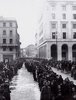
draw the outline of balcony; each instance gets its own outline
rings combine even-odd
[[[6,46],[4,47],[9,47],[13,46],[14,47],[18,47],[19,45],[20,44],[11,43],[13,44],[7,43],[3,44],[5,43],[0,43],[0,47]]]

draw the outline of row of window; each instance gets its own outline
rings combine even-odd
[[[62,15],[62,19],[66,19],[67,17],[66,13],[63,13]],[[54,13],[52,13],[51,17],[52,15],[52,19],[56,19],[56,14]],[[76,21],[76,14],[73,14],[73,19],[75,19]]]
[[[56,32],[52,32],[52,39],[57,39],[57,35]],[[63,39],[66,39],[66,34],[68,33],[64,32],[63,31],[62,37],[63,35]],[[73,32],[73,39],[76,39],[76,32]]]
[[[51,26],[52,29],[56,29],[56,23],[52,23]],[[67,24],[65,23],[63,23],[61,27],[63,28],[63,29],[67,27]],[[73,29],[76,29],[76,23],[73,23],[72,26]]]
[[[14,23],[10,22],[9,25],[10,27],[14,26],[12,24]],[[6,27],[6,22],[3,22],[3,27]]]
[[[66,11],[67,7],[67,5],[62,5],[62,10],[65,11]],[[52,7],[52,10],[56,10],[56,6],[54,5],[50,6]],[[76,10],[76,5],[73,5],[72,8],[72,10]]]
[[[6,51],[8,49],[5,47],[3,47],[3,51]],[[11,47],[10,46],[9,51],[13,51],[13,48]]]
[[[13,39],[9,39],[9,43],[12,44],[13,43]],[[3,39],[3,44],[6,44],[6,39]]]
[[[14,35],[13,34],[13,31],[11,29],[10,31],[10,36]],[[6,35],[6,30],[3,30],[3,35]]]

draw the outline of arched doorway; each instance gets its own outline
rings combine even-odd
[[[72,47],[72,49],[73,61],[76,61],[76,45],[75,43]]]
[[[68,60],[68,46],[65,44],[63,44],[62,47],[62,60]]]
[[[57,60],[57,47],[54,43],[51,47],[51,55],[52,59]]]

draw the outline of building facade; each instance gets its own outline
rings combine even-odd
[[[27,47],[23,48],[21,48],[21,58],[29,57],[30,59],[30,57],[34,58],[38,55],[37,54],[36,46],[32,44],[28,45]]]
[[[76,1],[68,0],[64,0],[64,1],[62,0],[58,1],[60,0],[47,0],[46,4],[44,8],[44,10],[40,19],[39,22],[37,33],[35,37],[36,37],[36,43],[38,51],[38,56],[41,58],[45,58],[50,59],[52,58],[56,60],[72,60],[72,61],[76,60]]]
[[[27,57],[26,52],[26,48],[21,48],[20,51],[20,57],[23,58]]]
[[[18,58],[20,53],[20,38],[18,33],[17,32],[18,25],[17,24],[16,20],[12,19],[8,19],[1,17],[0,20],[0,62],[3,61],[10,61],[14,60]]]
[[[26,57],[32,57],[32,58],[36,57],[37,52],[36,47],[35,45],[31,44],[27,46],[26,49]]]

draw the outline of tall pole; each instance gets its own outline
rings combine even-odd
[[[57,30],[56,32],[56,43],[57,55],[57,61],[58,59],[58,54],[57,43]]]

